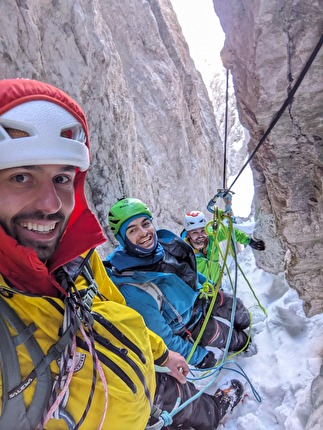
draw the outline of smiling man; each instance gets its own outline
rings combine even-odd
[[[182,231],[181,236],[186,242],[192,246],[196,257],[198,271],[210,279],[215,284],[217,283],[221,272],[219,243],[230,240],[229,228],[223,225],[217,227],[218,231],[216,236],[217,240],[215,244],[215,232],[212,226],[208,224],[207,220],[203,212],[199,211],[191,211],[186,214],[184,220],[184,230]],[[234,227],[234,236],[237,243],[250,246],[254,249],[260,251],[265,251],[265,245],[264,241],[252,238],[244,232]]]
[[[40,260],[44,262],[52,257],[65,230],[74,206],[74,193],[75,167],[69,166],[43,165],[45,166],[22,166],[0,170],[0,200],[2,204],[2,209],[0,213],[0,224],[8,235],[15,239],[22,245],[34,249]]]

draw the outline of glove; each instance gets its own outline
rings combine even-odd
[[[250,239],[249,246],[256,250],[261,251],[265,250],[265,242],[262,240],[255,240],[251,238]]]
[[[214,352],[209,351],[205,357],[203,359],[197,366],[196,364],[196,368],[203,369],[208,369],[214,367],[217,362],[217,361],[213,353]]]

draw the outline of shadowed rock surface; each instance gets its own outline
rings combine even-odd
[[[3,0],[1,4],[0,25],[0,78],[24,77],[42,80],[62,88],[81,104],[87,115],[91,132],[93,161],[87,183],[87,195],[91,206],[101,222],[110,241],[99,249],[103,256],[115,245],[107,224],[107,214],[111,205],[122,195],[139,197],[148,203],[158,225],[180,232],[185,211],[204,207],[222,184],[222,148],[211,103],[200,75],[196,70],[176,17],[168,0],[98,0],[94,2],[66,0]],[[289,284],[300,293],[308,317],[323,311],[322,190],[322,51],[320,51],[291,104],[252,161],[255,186],[255,212],[257,223],[255,235],[266,240],[266,252],[256,254],[258,265],[270,272],[278,273],[284,270]],[[213,3],[227,37],[222,54],[224,65],[232,71],[240,119],[250,135],[249,152],[253,150],[275,114],[281,107],[320,37],[322,9],[317,0],[256,1],[218,0]],[[213,87],[215,92],[218,84],[215,80]]]
[[[284,269],[290,286],[296,289],[304,301],[304,307],[308,317],[323,311],[323,261],[322,168],[323,162],[322,127],[322,62],[323,54],[321,49],[289,106],[253,159],[257,226],[255,234],[265,238],[267,246],[266,252],[255,254],[258,265],[268,271],[276,273]],[[240,119],[250,134],[249,152],[251,153],[276,114],[284,102],[319,40],[322,33],[322,3],[314,0],[256,1],[213,0],[214,7],[226,35],[225,45],[221,54],[224,64],[232,72]]]

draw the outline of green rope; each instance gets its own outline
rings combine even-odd
[[[207,281],[203,284],[203,288],[201,292],[200,298],[206,295],[211,298],[210,304],[204,320],[198,335],[194,342],[190,352],[187,358],[187,363],[189,363],[202,337],[206,327],[209,321],[217,296],[219,290],[221,285],[222,279],[224,272],[224,267],[229,254],[230,248],[228,244],[224,257],[224,265],[221,267],[220,274],[215,287],[213,284]],[[214,212],[213,221],[210,221],[205,227],[206,230],[211,223],[218,225],[223,225],[222,221],[224,217],[231,218],[225,214],[225,212],[217,208]],[[211,254],[211,258],[209,262],[211,261],[215,251],[218,242],[218,238],[219,228],[215,232],[213,228],[214,240],[212,245]],[[227,342],[228,346],[231,340],[231,336],[229,336]],[[208,272],[208,279],[210,276],[210,272]]]
[[[253,288],[250,283],[241,267],[238,263],[236,259],[235,258],[235,262],[241,274],[246,282],[254,297],[257,302],[258,305],[263,312],[265,316],[268,316],[267,312],[265,308],[261,303]],[[219,248],[219,254],[221,257],[223,261],[223,266],[224,264],[230,283],[230,285],[233,286],[233,284],[231,276],[230,271],[226,263],[226,258],[225,260],[220,246],[218,244]],[[232,251],[231,254],[232,256]]]
[[[233,282],[227,262],[229,254],[233,257],[236,265],[236,270],[239,270],[245,280],[255,299],[258,305],[265,315],[267,317],[267,312],[260,302],[260,301],[245,274],[237,261],[237,256],[233,249],[232,244],[230,239],[233,238],[233,243],[235,243],[234,231],[232,218],[223,211],[216,207],[213,213],[213,220],[208,223],[205,227],[206,231],[208,231],[210,225],[222,226],[224,232],[228,231],[226,239],[227,243],[224,254],[223,253],[218,240],[218,236],[220,228],[213,230],[213,242],[211,250],[210,258],[208,261],[208,267],[207,278],[209,279],[211,275],[211,266],[213,263],[213,257],[215,253],[216,247],[218,247],[220,256],[222,261],[219,277],[215,286],[207,280],[202,286],[200,298],[204,296],[211,298],[211,301],[207,312],[199,333],[193,345],[189,355],[186,361],[189,363],[202,337],[211,316],[212,312],[222,280],[225,269],[228,276],[229,281],[235,297],[237,292]],[[249,310],[250,320],[251,321],[248,332],[248,337],[246,343],[242,349],[230,355],[230,358],[239,354],[245,350],[250,343],[252,324],[252,314]],[[222,362],[225,360],[227,355],[232,333],[232,329],[230,326],[231,332],[229,334]],[[228,228],[223,222],[224,218],[228,219],[229,224]]]

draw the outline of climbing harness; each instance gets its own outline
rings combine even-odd
[[[79,429],[86,417],[92,402],[98,373],[103,384],[105,397],[104,406],[99,427],[101,430],[107,410],[108,397],[107,390],[107,384],[103,370],[94,347],[94,336],[92,327],[93,323],[93,317],[90,312],[93,299],[98,290],[96,283],[90,273],[90,266],[88,262],[93,251],[87,254],[79,271],[75,274],[73,280],[66,267],[60,268],[57,272],[56,276],[61,285],[68,293],[65,299],[65,305],[63,325],[62,329],[64,334],[69,330],[70,332],[69,341],[61,355],[59,367],[59,374],[54,382],[49,404],[49,408],[43,418],[42,425],[44,426],[51,417],[58,418],[60,405],[67,403],[69,386],[73,373],[73,366],[75,365],[76,343],[76,332],[79,328],[93,358],[93,363],[92,382],[86,407],[81,417],[78,422],[73,424],[73,430]],[[89,285],[82,297],[81,293],[76,289],[74,282],[79,274],[83,274]],[[84,326],[88,329],[86,333]]]

